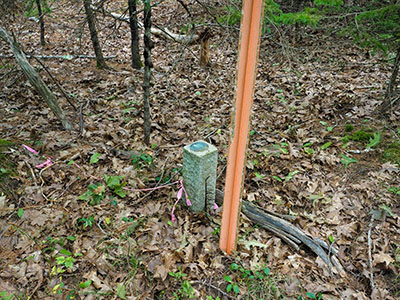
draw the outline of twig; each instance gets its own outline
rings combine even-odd
[[[219,127],[212,131],[204,137],[204,140],[206,140],[212,136],[219,130],[223,128],[225,126],[220,126],[222,127]]]
[[[225,170],[227,166],[226,163],[223,168],[221,170],[219,174],[218,174],[216,179],[218,180]]]
[[[67,192],[72,184],[73,184],[79,179],[77,178],[76,178],[70,182],[63,190],[60,195],[59,195],[52,200],[55,201],[59,198],[65,194],[65,192]]]
[[[32,177],[33,178],[35,183],[37,184],[37,179],[35,174],[31,166],[25,161],[26,166],[28,167],[31,173]]]
[[[152,24],[151,33],[154,35],[161,36],[180,43],[187,44],[196,44],[199,40],[200,39],[199,35],[192,34],[190,35],[176,34],[172,32],[166,28],[164,28],[155,24]],[[129,18],[124,16],[120,14],[112,13],[108,13],[110,16],[116,19],[129,23]],[[143,29],[143,24],[140,22],[138,22],[138,26]]]
[[[7,74],[13,73],[16,68],[16,66],[14,66],[10,69],[12,70],[10,70],[1,76],[0,79],[1,80],[7,76],[9,75]]]
[[[165,168],[166,164],[169,159],[167,158],[164,163],[162,167],[161,172],[160,178],[156,184],[155,187],[158,187],[164,175]],[[152,194],[155,190],[152,190],[138,200],[139,201],[140,201]]]
[[[191,18],[192,16],[192,15],[189,9],[188,10],[188,6],[182,1],[184,0],[177,0],[177,2],[179,2],[183,7],[186,11]]]
[[[32,56],[45,70],[47,73],[57,86],[63,95],[66,99],[69,104],[73,107],[76,112],[77,110],[77,109],[75,105],[72,102],[70,98],[65,92],[59,83],[52,75],[48,69],[36,56]]]
[[[328,250],[334,254],[332,255],[338,255],[339,251],[333,246],[333,243],[329,244],[329,245],[324,241],[316,237],[314,237],[314,241],[315,241],[320,245],[327,250]]]
[[[95,5],[91,5],[93,12],[97,12],[101,9],[104,15],[105,14],[110,15],[110,13],[104,10],[105,9],[101,6],[107,1],[102,1],[102,3],[99,3],[100,5],[97,4],[95,7]],[[157,2],[150,5],[151,8],[156,7],[161,4],[167,0],[161,0]],[[144,12],[144,9],[140,9],[142,10],[137,10],[135,14],[133,15],[137,15]],[[128,9],[126,9],[124,13],[124,14],[126,13]],[[100,7],[96,7],[98,6]]]
[[[83,121],[82,106],[83,106],[81,102],[79,110],[79,136],[81,136],[83,132]]]
[[[219,288],[211,284],[204,281],[196,280],[190,282],[193,284],[197,284],[195,283],[205,285],[209,287],[214,289],[220,293],[224,296],[230,299],[236,299],[236,298],[231,296]]]
[[[219,21],[217,17],[218,16],[216,16],[212,13],[210,11],[209,7],[203,3],[199,0],[195,0],[196,4],[197,3],[204,8],[209,15],[214,18],[214,19],[219,26],[224,29],[224,27]]]
[[[101,226],[101,220],[100,220],[96,223],[98,227],[104,234],[106,234],[107,236],[107,234],[103,229]]]
[[[373,272],[372,251],[372,248],[371,243],[372,245],[371,237],[371,233],[373,225],[374,216],[372,213],[369,225],[368,234],[368,255],[370,271],[370,282],[371,288],[373,291],[375,287],[374,283]]]

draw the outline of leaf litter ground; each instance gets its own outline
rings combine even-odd
[[[234,87],[238,31],[215,26],[211,43],[211,66],[205,69],[198,66],[199,46],[185,46],[156,37],[153,51],[152,122],[152,148],[142,144],[142,73],[129,68],[129,31],[127,25],[99,15],[98,26],[105,56],[116,56],[107,62],[111,69],[97,70],[91,59],[45,60],[45,64],[65,89],[83,109],[84,133],[62,131],[57,121],[17,68],[10,70],[2,67],[1,126],[2,194],[0,198],[0,290],[27,299],[176,299],[216,297],[223,299],[276,299],[282,296],[292,299],[321,292],[323,299],[395,299],[400,290],[399,268],[400,258],[400,170],[398,164],[382,159],[386,147],[399,141],[399,109],[394,106],[383,119],[376,113],[392,69],[340,37],[316,31],[294,34],[288,32],[283,46],[271,36],[262,38],[243,198],[268,210],[294,216],[296,225],[310,235],[327,241],[330,235],[339,251],[346,275],[331,274],[322,261],[305,248],[298,252],[242,215],[237,252],[232,256],[225,256],[218,248],[218,216],[211,221],[204,215],[192,215],[182,202],[176,210],[177,221],[171,224],[170,216],[178,185],[154,191],[137,192],[131,190],[157,186],[180,179],[183,145],[203,138],[219,148],[218,188],[223,189],[228,143],[228,135]],[[36,24],[23,22],[12,26],[19,31],[18,39],[28,52],[38,55],[92,54],[80,4],[63,3],[46,22],[48,45],[40,48]],[[154,23],[176,30],[191,20],[181,5],[168,2],[156,6],[153,11]],[[381,133],[381,143],[370,151],[365,151],[367,142],[352,139],[356,131]],[[232,262],[253,271],[269,268],[271,273],[263,279],[245,281],[243,274],[231,269]],[[43,68],[39,73],[50,86],[74,123],[79,125],[79,115],[66,103]],[[123,199],[104,180],[104,175],[117,176],[130,188]],[[209,23],[216,24],[201,5],[189,5],[194,18],[207,17]],[[89,190],[89,185],[94,185],[90,197],[99,199],[95,206],[77,198]],[[115,0],[106,10],[122,13],[126,4]],[[223,277],[228,275],[239,288],[239,293],[225,292],[229,282]],[[49,156],[55,164],[42,170],[34,168],[45,161]],[[41,152],[39,156],[24,150],[23,143]],[[15,66],[14,59],[2,59],[2,66]],[[373,265],[373,279],[375,288],[371,288],[370,259]],[[10,53],[7,45],[1,43],[2,53]],[[212,6],[221,14],[222,3]],[[371,227],[370,248],[367,233]],[[184,290],[186,279],[191,285]]]

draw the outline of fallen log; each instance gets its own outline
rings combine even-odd
[[[18,45],[10,36],[6,30],[0,26],[0,36],[5,42],[9,44],[12,51],[17,62],[28,79],[31,84],[42,97],[46,102],[53,112],[63,125],[64,129],[69,130],[73,129],[72,124],[68,120],[59,105],[56,98],[44,82],[39,75],[30,64],[27,59],[24,53]]]
[[[290,223],[286,221],[271,215],[259,209],[255,206],[246,201],[243,201],[242,206],[242,211],[248,218],[261,226],[266,229],[273,228],[278,228],[288,239],[293,240],[293,237],[302,242],[306,245],[326,263],[331,268],[331,262],[323,248],[306,235],[299,229]]]
[[[301,230],[294,225],[273,213],[268,212],[254,205],[247,201],[242,201],[242,213],[247,216],[250,220],[273,233],[287,243],[297,251],[299,251],[301,244],[305,245],[325,262],[331,271],[332,266],[335,266],[340,276],[345,276],[344,270],[337,257],[339,252],[336,248],[317,238],[312,238],[307,235]],[[223,201],[223,192],[217,189],[216,194],[216,202],[221,205]],[[329,255],[327,254],[326,250],[328,251]]]

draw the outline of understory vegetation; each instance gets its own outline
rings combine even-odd
[[[341,268],[329,266],[305,246],[298,249],[241,214],[236,251],[230,257],[218,248],[223,205],[219,204],[214,215],[191,212],[183,195],[182,172],[182,154],[184,146],[198,140],[206,141],[218,147],[217,190],[224,190],[235,87],[241,7],[241,1],[147,1],[136,1],[138,22],[143,22],[143,9],[151,7],[152,27],[186,37],[207,33],[209,63],[199,63],[205,42],[181,42],[166,35],[152,33],[150,86],[144,87],[144,64],[131,68],[131,30],[126,19],[128,1],[90,1],[106,66],[98,69],[82,1],[58,0],[3,0],[0,5],[0,27],[4,27],[27,55],[27,59],[55,96],[74,130],[66,130],[21,70],[9,43],[0,40],[0,300],[105,299],[203,299],[210,300],[241,299],[398,299],[400,292],[400,103],[396,69],[400,38],[399,1],[324,0],[306,1],[266,1],[243,187],[243,199],[291,223],[311,237],[324,241],[330,256],[336,248]],[[144,139],[144,97],[146,87],[150,89],[151,129],[149,144]],[[139,26],[140,56],[143,52],[143,28]],[[44,35],[41,41],[40,16],[44,24]]]

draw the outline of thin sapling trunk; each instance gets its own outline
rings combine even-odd
[[[153,43],[151,40],[151,9],[150,0],[144,0],[144,62],[145,66],[144,73],[143,87],[144,91],[144,99],[143,103],[144,107],[144,141],[146,145],[150,144],[151,121],[150,108],[150,91],[151,69],[153,66],[151,59],[151,50],[153,47]]]
[[[381,106],[380,111],[381,114],[384,114],[389,107],[393,104],[392,101],[393,96],[397,82],[398,72],[399,74],[400,56],[400,46],[397,50],[397,53],[395,59],[392,73],[389,84],[387,90],[385,99]]]
[[[83,0],[88,25],[92,42],[95,53],[97,65],[98,68],[103,69],[101,68],[106,68],[107,66],[104,59],[99,41],[97,31],[95,25],[95,21],[93,11],[91,7],[91,0]]]
[[[42,46],[45,46],[45,32],[44,21],[44,17],[41,6],[40,0],[36,0],[36,3],[38,11],[40,27],[40,41]]]
[[[131,66],[136,69],[140,69],[142,66],[142,64],[140,60],[139,49],[139,39],[138,26],[137,13],[136,0],[128,0],[129,16],[129,22],[131,34]]]

